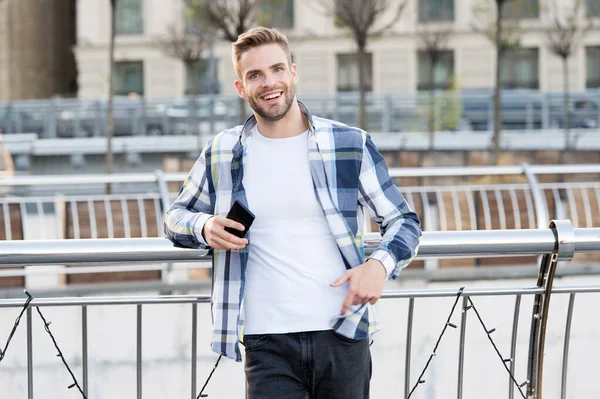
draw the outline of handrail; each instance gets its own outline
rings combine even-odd
[[[538,180],[535,174],[531,169],[531,167],[527,164],[523,164],[522,169],[523,167],[522,173],[526,176],[533,198],[535,204],[535,208],[537,219],[537,227],[542,228],[548,225],[549,219],[547,209],[547,204],[543,192],[540,188]]]
[[[114,174],[57,175],[21,176],[14,178],[0,178],[0,186],[35,186],[39,185],[76,184],[132,183],[155,183],[158,179],[156,173],[116,173]],[[524,175],[523,165],[514,165],[512,166],[490,166],[474,167],[470,166],[454,167],[429,167],[407,168],[389,168],[391,177],[442,177],[465,176],[506,175]],[[600,173],[600,164],[574,164],[572,165],[528,165],[528,170],[533,174],[577,174]],[[182,182],[188,174],[183,172],[164,173],[164,181],[169,182]]]
[[[6,241],[0,242],[0,266],[31,265],[42,265],[129,262],[173,262],[196,261],[207,259],[208,250],[192,250],[175,246],[166,238],[132,238],[130,239],[97,239]],[[526,256],[553,253],[557,248],[556,236],[552,229],[468,231],[423,232],[417,258],[438,257],[442,258],[504,256]],[[575,252],[600,253],[600,228],[573,228]],[[365,235],[365,251],[368,255],[380,244],[381,236],[375,233]]]

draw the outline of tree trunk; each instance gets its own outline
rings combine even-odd
[[[502,7],[504,3],[504,0],[497,0],[497,8],[495,38],[495,44],[497,56],[495,68],[495,77],[494,100],[493,109],[494,107],[494,117],[492,145],[492,164],[496,164],[498,160],[500,136],[502,128],[502,120],[501,97],[501,63],[503,52],[501,43],[502,33]]]
[[[432,55],[430,58],[429,85],[429,105],[428,122],[429,144],[429,148],[431,152],[434,148],[435,132],[435,85],[434,79],[435,79],[434,73],[437,62],[437,58]]]
[[[366,55],[364,46],[359,46],[358,51],[359,80],[360,107],[359,110],[359,126],[362,130],[366,130],[367,126],[366,103],[366,64]]]
[[[117,0],[110,0],[111,6],[111,26],[110,33],[109,56],[109,71],[108,75],[109,85],[108,101],[107,106],[107,149],[105,170],[107,174],[111,174],[113,169],[113,162],[112,141],[114,133],[114,98],[113,94],[114,88],[114,58],[115,36],[115,23]],[[111,194],[111,188],[110,183],[106,183],[106,193]]]
[[[199,115],[198,108],[198,103],[197,99],[199,91],[199,68],[200,60],[194,60],[192,61],[188,61],[188,66],[187,67],[191,69],[192,73],[192,86],[190,94],[191,96],[190,111],[190,120],[192,124],[192,134],[196,135],[197,137],[198,155],[202,149],[202,135],[200,127]]]
[[[562,159],[564,152],[571,150],[570,149],[570,123],[569,100],[568,58],[563,58],[563,82],[564,86],[563,99],[563,113],[565,141],[565,145],[564,150],[561,154]],[[561,159],[561,164],[563,163]]]

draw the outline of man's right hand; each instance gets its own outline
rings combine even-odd
[[[206,222],[203,228],[203,235],[205,240],[209,246],[216,249],[224,250],[237,249],[235,250],[243,249],[248,244],[248,240],[244,238],[240,238],[226,231],[225,232],[225,227],[236,229],[244,232],[244,226],[240,223],[234,221],[223,216],[211,216]]]

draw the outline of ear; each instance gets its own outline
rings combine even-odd
[[[243,84],[237,79],[234,81],[234,85],[237,91],[239,97],[244,98],[242,99],[247,99],[244,88]]]
[[[299,78],[297,70],[297,65],[294,63],[293,62],[290,68],[290,71],[292,75],[293,79],[293,83],[294,85],[298,82]]]

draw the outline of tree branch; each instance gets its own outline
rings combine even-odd
[[[580,18],[582,11],[582,0],[576,0],[569,13],[561,13],[558,5],[555,0],[550,11],[553,13],[550,25],[546,30],[546,40],[549,48],[554,54],[563,59],[569,59],[578,44],[586,35],[593,26],[592,19],[587,20]]]
[[[161,37],[156,38],[155,42],[157,46],[162,52],[170,57],[178,59],[186,63],[192,63],[201,59],[203,52],[206,47],[208,40],[208,34],[199,33],[191,35],[179,31],[175,26],[172,25],[167,28],[167,34]]]

